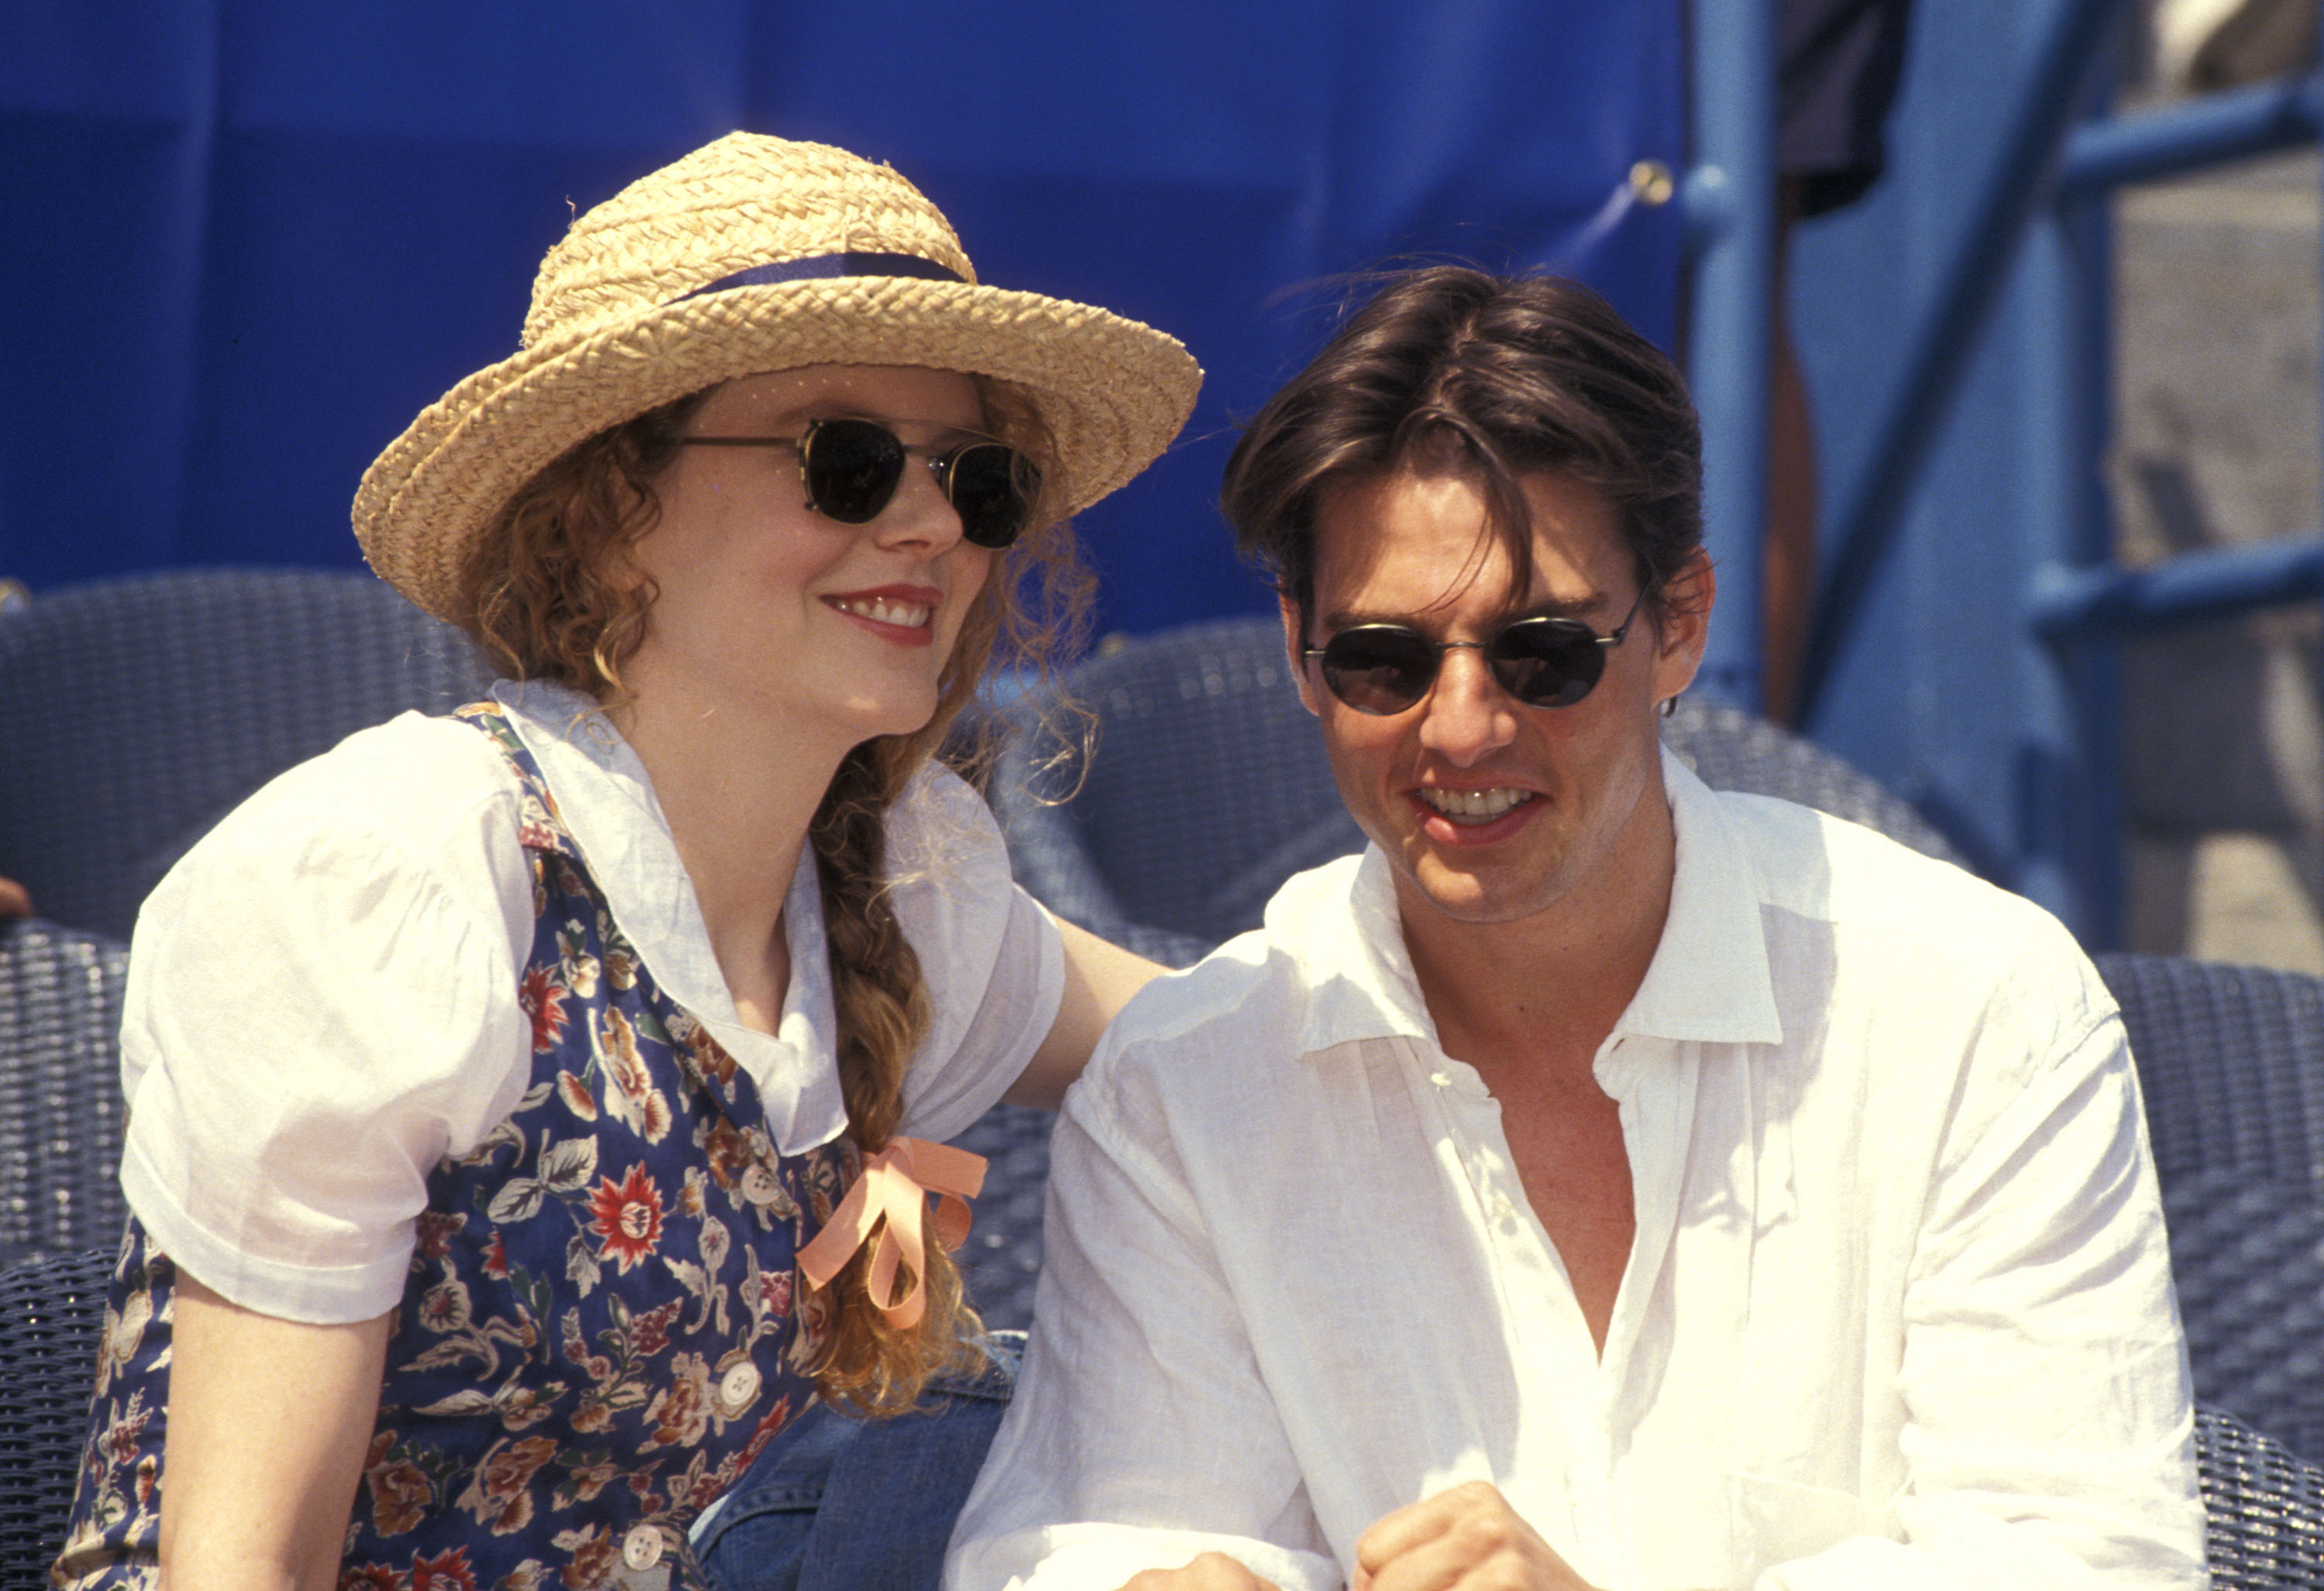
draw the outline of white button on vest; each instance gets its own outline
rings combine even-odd
[[[739,1409],[750,1403],[756,1398],[761,1384],[761,1373],[753,1364],[743,1362],[735,1364],[725,1372],[721,1381],[721,1400],[727,1409]]]
[[[664,1552],[664,1542],[660,1530],[653,1525],[641,1524],[632,1528],[624,1536],[622,1550],[624,1562],[631,1568],[640,1571],[649,1570],[659,1563]]]

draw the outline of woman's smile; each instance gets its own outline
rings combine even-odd
[[[867,591],[825,595],[823,602],[881,637],[902,647],[927,647],[936,639],[930,622],[945,598],[944,593],[932,587],[915,585],[892,585]]]

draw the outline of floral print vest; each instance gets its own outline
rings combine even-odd
[[[825,1309],[795,1278],[794,1255],[828,1218],[858,1165],[848,1141],[786,1158],[772,1145],[752,1081],[695,1017],[659,992],[590,878],[535,763],[495,705],[460,710],[505,753],[521,788],[521,840],[532,869],[536,933],[520,990],[534,1037],[530,1082],[512,1115],[471,1150],[434,1168],[403,1297],[392,1320],[381,1404],[346,1544],[341,1591],[659,1591],[702,1585],[687,1529],[815,1394],[804,1370],[823,1344]],[[150,1586],[155,1575],[173,1267],[133,1219],[113,1283],[75,1512],[51,1584],[62,1587]]]

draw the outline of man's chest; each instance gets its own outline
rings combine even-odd
[[[1600,1096],[1595,1100],[1542,1102],[1503,1101],[1503,1127],[1515,1170],[1536,1220],[1563,1264],[1596,1347],[1602,1352],[1620,1287],[1630,1266],[1637,1227],[1629,1159],[1615,1103]]]

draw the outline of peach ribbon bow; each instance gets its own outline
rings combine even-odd
[[[884,1151],[864,1157],[860,1174],[821,1231],[796,1255],[799,1270],[817,1289],[825,1286],[881,1224],[868,1285],[875,1305],[892,1326],[907,1330],[918,1324],[924,1313],[925,1239],[922,1232],[926,1195],[938,1195],[934,1234],[946,1250],[956,1249],[966,1237],[972,1220],[966,1200],[980,1193],[987,1163],[983,1157],[947,1145],[899,1136]],[[909,1288],[901,1298],[890,1297],[899,1263],[908,1260],[913,1269]]]

